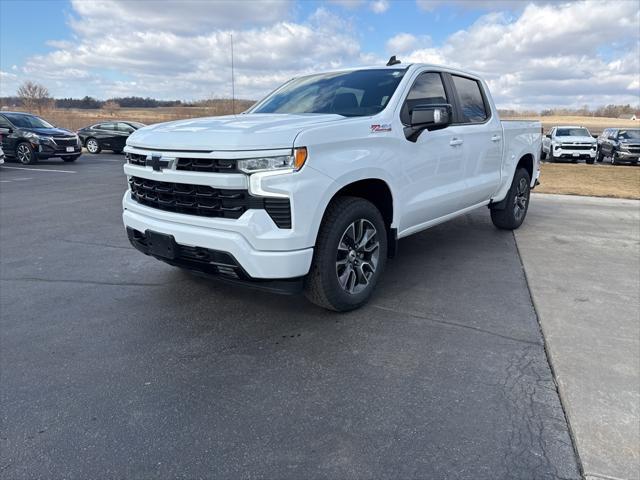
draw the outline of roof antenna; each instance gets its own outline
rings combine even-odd
[[[401,61],[397,59],[395,55],[392,55],[386,65],[387,66],[391,66],[402,63],[401,62]]]
[[[235,94],[234,71],[234,59],[233,40],[233,36],[234,35],[230,34],[231,56],[231,75],[232,97],[232,112],[234,116],[235,114]]]

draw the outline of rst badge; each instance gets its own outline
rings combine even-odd
[[[371,133],[388,132],[392,131],[392,127],[391,124],[372,124],[370,128],[371,129]]]

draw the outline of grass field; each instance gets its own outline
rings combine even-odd
[[[621,198],[640,199],[640,166],[631,166],[599,164],[592,165],[580,164],[557,164],[543,163],[541,168],[540,185],[534,190],[538,193],[547,193]]]
[[[576,125],[583,126],[589,129],[590,133],[599,135],[605,128],[613,127],[640,128],[640,121],[628,120],[614,118],[582,116],[536,116],[518,117],[505,117],[505,119],[514,120],[524,119],[529,120],[537,120],[542,122],[545,133],[549,132],[552,127],[560,125]]]

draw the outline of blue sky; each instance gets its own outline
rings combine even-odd
[[[290,77],[318,70],[384,62],[392,52],[404,61],[446,64],[472,70],[486,76],[500,107],[519,109],[640,102],[640,69],[639,64],[640,14],[637,0],[619,0],[611,2],[570,1],[566,2],[503,0],[337,0],[319,1],[269,0],[261,1],[139,0],[0,0],[0,95],[12,95],[21,82],[28,79],[45,84],[54,96],[98,97],[137,95],[186,100],[228,96],[228,37],[234,34],[238,96],[256,99]],[[25,30],[25,6],[29,13],[29,27]]]

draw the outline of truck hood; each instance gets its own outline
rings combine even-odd
[[[126,145],[166,150],[200,150],[205,151],[222,150],[249,150],[291,148],[296,137],[302,129],[316,124],[343,121],[345,117],[334,114],[243,114],[182,120],[143,127],[129,136]]]
[[[590,136],[555,136],[556,140],[563,143],[596,143],[598,140]]]

